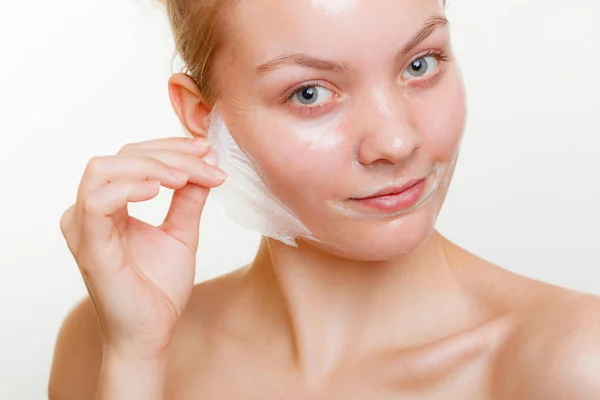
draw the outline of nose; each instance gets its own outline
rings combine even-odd
[[[387,164],[396,165],[406,163],[422,144],[421,139],[413,127],[411,120],[411,112],[406,100],[401,98],[401,94],[392,92],[388,94],[382,90],[375,92],[369,101],[367,106],[363,108],[362,129],[358,151],[358,160],[362,165],[369,166],[377,164]]]

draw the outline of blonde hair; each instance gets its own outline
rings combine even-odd
[[[166,8],[172,33],[175,41],[176,50],[187,68],[185,73],[195,82],[201,95],[205,101],[211,103],[215,101],[218,95],[213,74],[213,63],[216,55],[223,45],[222,41],[226,34],[223,13],[230,0],[156,0]]]

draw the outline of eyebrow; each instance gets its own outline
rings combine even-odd
[[[338,72],[347,72],[351,70],[351,66],[345,62],[340,62],[315,58],[303,53],[295,53],[291,54],[283,54],[276,57],[271,60],[260,65],[256,68],[256,72],[260,75],[270,72],[283,65],[297,65],[318,70]],[[432,34],[439,27],[447,26],[449,22],[444,16],[436,15],[427,20],[421,29],[405,44],[396,57],[398,63],[409,53]]]

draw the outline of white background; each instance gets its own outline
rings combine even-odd
[[[56,332],[67,311],[85,292],[76,267],[59,232],[59,216],[73,202],[79,179],[90,156],[115,153],[124,143],[184,134],[169,104],[166,83],[171,71],[173,47],[163,11],[148,0],[44,0],[2,1],[0,5],[0,205],[0,399],[46,399],[46,386]],[[449,0],[448,16],[452,23],[455,47],[463,69],[469,100],[469,120],[459,167],[438,227],[445,235],[477,254],[518,273],[571,288],[600,294],[600,200],[598,154],[600,150],[600,56],[600,2],[593,0]],[[217,275],[250,261],[259,237],[230,224],[210,202],[204,216],[197,281]],[[169,193],[165,190],[157,200],[133,209],[135,214],[157,224],[166,210]]]

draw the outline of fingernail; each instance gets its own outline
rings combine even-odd
[[[212,165],[218,165],[218,158],[217,154],[213,151],[211,150],[207,155],[203,157],[204,161],[209,164]]]
[[[210,145],[207,139],[202,137],[194,137],[192,140],[192,145],[198,147],[203,147],[201,148],[209,147]]]
[[[215,166],[210,164],[208,164],[208,169],[210,174],[219,179],[224,180],[228,177],[228,174],[226,172]]]

